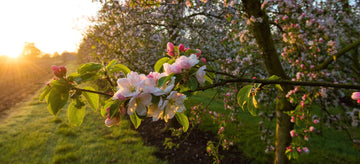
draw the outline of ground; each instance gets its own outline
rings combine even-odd
[[[0,61],[0,119],[6,119],[6,112],[2,112],[7,110],[19,103],[25,101],[33,96],[35,92],[44,86],[53,76],[51,65],[62,65],[62,61],[59,61],[48,59],[34,61],[28,60],[22,60]],[[158,158],[169,161],[169,163],[212,163],[214,159],[206,153],[206,145],[209,140],[217,142],[216,134],[201,131],[196,128],[190,128],[188,132],[184,134],[179,138],[171,136],[171,132],[161,132],[165,125],[163,121],[152,122],[152,119],[145,119],[141,126],[137,130],[144,140],[145,144],[157,147],[159,151],[155,154]],[[240,152],[233,147],[229,150],[220,152],[224,157],[221,163],[251,163],[248,159],[244,158]],[[163,144],[166,138],[171,138],[174,143],[181,143],[178,148],[166,149]],[[184,140],[184,139],[187,134],[189,136]]]

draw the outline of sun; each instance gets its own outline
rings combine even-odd
[[[4,55],[9,57],[11,58],[15,58],[19,57],[19,56],[21,53],[23,48],[23,44],[7,44],[7,46],[2,47],[1,45],[0,50],[0,55]]]

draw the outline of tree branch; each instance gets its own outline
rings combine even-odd
[[[343,55],[350,50],[357,47],[360,43],[360,37],[358,40],[351,44],[350,44],[342,49],[340,50],[332,56],[330,57],[324,62],[316,67],[316,70],[321,70],[327,68],[330,63],[334,61],[334,57],[335,59]]]
[[[221,80],[221,81],[210,86],[202,87],[195,90],[189,92],[208,90],[207,89],[215,88],[215,87],[227,85],[229,83],[239,83],[243,82],[252,83],[262,83],[263,85],[276,84],[283,84],[297,86],[303,86],[322,87],[330,87],[334,88],[351,89],[356,89],[360,90],[360,85],[344,84],[336,84],[327,82],[313,81],[300,81],[280,80],[257,79],[256,79],[234,78],[234,79],[225,80]]]

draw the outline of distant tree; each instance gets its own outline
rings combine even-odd
[[[40,48],[39,50],[35,45],[35,43],[25,42],[24,45],[24,47],[21,53],[21,56],[28,58],[39,58],[41,54]]]

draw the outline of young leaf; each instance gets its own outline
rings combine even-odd
[[[213,84],[213,81],[209,76],[205,75],[205,81],[210,82],[208,83]]]
[[[47,86],[46,86],[43,91],[39,97],[39,100],[42,101],[44,100],[45,96],[47,96],[49,93],[51,89],[51,87]]]
[[[160,72],[161,69],[164,63],[168,62],[170,59],[171,58],[165,57],[164,57],[160,59],[155,63],[154,68],[155,72]]]
[[[250,95],[251,91],[253,87],[252,85],[247,85],[243,87],[239,90],[239,91],[237,95],[237,99],[238,103],[243,110],[244,110],[244,105],[248,102]]]
[[[47,108],[51,114],[56,115],[61,108],[65,105],[68,99],[69,94],[68,91],[63,91],[58,88],[52,88],[49,94],[50,95],[46,97],[46,101],[48,105],[47,104]]]
[[[189,127],[189,123],[188,118],[184,113],[175,113],[175,116],[177,120],[183,127],[184,132],[185,132],[187,131]]]
[[[99,106],[99,95],[94,93],[86,92],[82,92],[87,101],[94,111],[96,112]],[[94,91],[95,90],[91,87],[86,87],[83,89],[90,90]]]
[[[113,69],[112,68],[117,62],[117,60],[116,59],[112,60],[106,67],[106,71],[107,70]]]
[[[80,97],[76,99],[73,99],[68,108],[68,112],[67,113],[68,119],[70,123],[71,124],[75,126],[80,126],[82,124],[85,114],[85,106]]]
[[[132,122],[136,130],[140,125],[141,123],[141,120],[136,113],[135,111],[132,115],[130,115],[131,122]]]
[[[130,73],[131,73],[131,70],[126,66],[122,64],[117,64],[115,65],[114,65],[112,70],[110,71],[112,72],[116,72],[120,71],[124,73],[125,77],[126,76]]]
[[[278,76],[274,75],[272,75],[272,76],[267,79],[270,80],[276,80],[280,79]]]
[[[249,98],[247,104],[247,108],[249,112],[252,116],[257,116],[258,114],[258,106],[257,101],[255,97],[256,96],[250,96],[253,98]]]
[[[82,65],[78,68],[77,72],[80,74],[83,74],[89,72],[94,72],[100,70],[103,66],[103,65],[96,63],[87,63]]]
[[[158,80],[158,86],[161,87],[168,81],[172,80],[171,79],[174,75],[174,73],[169,74],[171,75],[165,76],[163,77]]]

